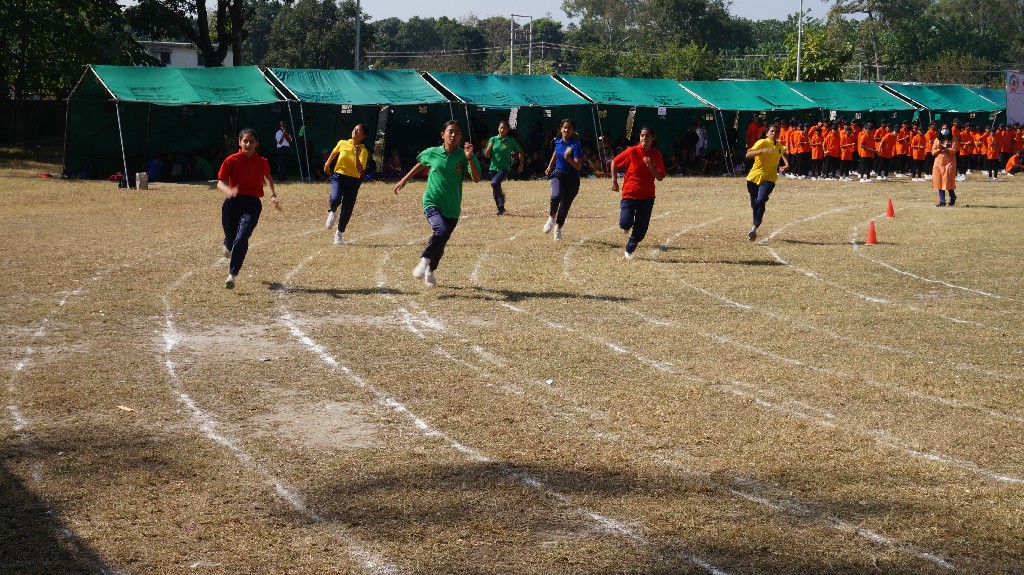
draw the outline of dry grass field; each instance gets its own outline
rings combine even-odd
[[[324,228],[326,185],[282,184],[283,214],[266,207],[235,290],[223,289],[219,192],[200,186],[154,184],[150,191],[119,190],[111,183],[39,179],[46,165],[0,169],[2,263],[0,428],[0,572],[7,574],[328,574],[841,574],[1024,573],[1024,233],[1024,179],[962,182],[957,207],[937,209],[929,184],[782,181],[773,195],[758,243],[748,242],[749,204],[741,178],[671,179],[659,184],[652,229],[633,261],[623,261],[624,236],[617,228],[618,197],[604,180],[585,180],[559,243],[541,233],[549,194],[547,182],[508,183],[509,214],[495,218],[488,184],[466,185],[464,211],[431,289],[409,275],[430,232],[418,206],[423,183],[411,183],[397,198],[388,184],[364,184],[343,247]],[[862,245],[873,218],[880,245]],[[897,218],[883,217],[891,197]]]

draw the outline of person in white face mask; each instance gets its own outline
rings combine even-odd
[[[956,168],[957,156],[960,147],[958,139],[952,134],[949,126],[944,124],[941,129],[938,136],[932,143],[932,152],[934,159],[932,178],[932,187],[938,194],[938,207],[946,206],[946,192],[950,193],[948,206],[954,205],[957,197],[955,193],[957,172]]]

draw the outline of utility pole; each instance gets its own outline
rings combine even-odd
[[[355,47],[355,55],[354,70],[360,70],[360,43],[361,21],[361,11],[360,0],[356,0],[356,7],[357,11],[356,18]]]
[[[800,9],[798,17],[798,46],[796,68],[796,80],[798,83],[801,79],[801,67],[802,45],[803,14],[803,0],[800,0]]]

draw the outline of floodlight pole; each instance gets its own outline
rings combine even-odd
[[[514,48],[514,34],[515,18],[529,18],[530,21],[529,26],[528,62],[528,74],[532,74],[532,28],[533,16],[521,15],[512,14],[510,20],[510,64],[509,73],[513,74]]]
[[[803,0],[800,0],[800,9],[798,17],[798,46],[796,68],[796,81],[799,82],[801,75],[801,66],[802,44],[803,14]]]

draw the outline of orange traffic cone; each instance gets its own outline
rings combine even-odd
[[[888,218],[894,218],[895,216],[893,205],[891,198],[888,200],[887,211],[885,217]]]
[[[869,224],[865,245],[877,245],[876,231],[875,227],[875,223],[872,219]]]

